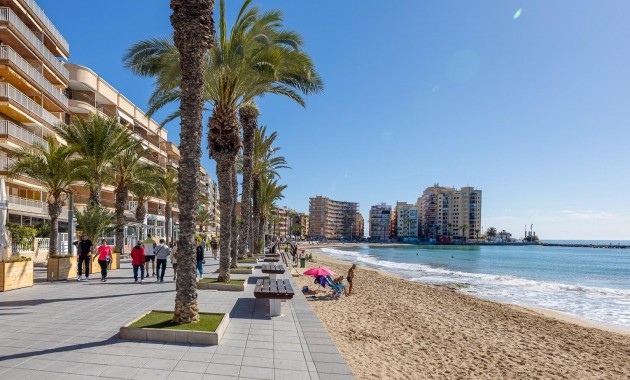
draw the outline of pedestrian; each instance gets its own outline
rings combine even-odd
[[[111,248],[107,243],[106,239],[102,239],[101,244],[98,248],[98,262],[100,266],[101,270],[101,281],[106,283],[107,277],[108,267],[112,259],[112,252]]]
[[[130,254],[132,259],[133,271],[135,283],[138,283],[138,270],[140,269],[141,274],[141,278],[140,283],[144,282],[145,268],[145,262],[146,264],[144,249],[142,245],[141,241],[138,241],[136,245],[132,249]]]
[[[156,275],[155,270],[155,255],[154,251],[156,246],[156,243],[154,239],[152,239],[151,234],[147,234],[147,238],[143,242],[145,258],[146,272],[147,277],[151,277]],[[152,272],[149,272],[149,265],[151,262]],[[149,273],[153,274],[150,276]]]
[[[90,272],[91,250],[93,243],[85,235],[81,235],[81,239],[77,245],[78,261],[78,272],[77,281],[82,281],[82,275],[83,265],[85,268],[85,280],[88,281],[90,280]]]
[[[164,244],[166,240],[160,239],[158,244],[155,249],[155,254],[157,261],[157,281],[162,282],[164,281],[164,276],[166,268],[167,263],[167,259],[170,254],[170,248]]]
[[[215,238],[213,238],[210,243],[212,253],[213,257],[216,261],[217,258],[218,248],[218,243]]]
[[[171,261],[173,269],[174,274],[173,277],[173,281],[176,281],[177,271],[177,248],[176,243],[171,242],[169,245],[171,249]]]
[[[199,273],[199,279],[203,278],[203,264],[205,264],[205,260],[204,251],[201,245],[202,244],[198,244],[196,248],[197,269]]]
[[[347,276],[347,280],[349,284],[349,287],[347,295],[351,295],[352,291],[354,275],[354,272],[356,268],[356,264],[353,264],[349,270]]]

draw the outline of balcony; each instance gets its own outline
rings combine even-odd
[[[47,141],[42,138],[23,128],[7,120],[0,119],[0,135],[4,135],[12,137],[25,143],[32,146],[35,142],[45,147],[48,145]]]
[[[61,104],[67,108],[68,106],[68,99],[62,92],[62,91],[52,85],[45,77],[23,58],[18,54],[10,46],[0,46],[0,59],[9,61],[41,87],[45,91]]]
[[[44,45],[44,44],[21,20],[11,9],[4,7],[0,7],[0,22],[6,22],[23,36],[30,45],[43,57],[45,62],[51,67],[67,81],[69,77],[69,72],[63,65],[63,63],[52,54]]]
[[[27,212],[32,213],[43,214],[43,213],[47,214],[46,205],[44,202],[13,196],[8,196],[8,206],[10,210],[14,210]]]
[[[29,118],[34,120],[38,119],[45,122],[50,128],[62,122],[61,120],[56,117],[23,93],[10,84],[6,83],[0,83],[0,102],[5,101],[11,106],[17,105],[17,108],[23,108],[24,112]],[[17,120],[21,118],[18,116],[10,115]],[[6,98],[6,100],[2,100],[1,98]],[[11,114],[8,111],[4,113]],[[34,114],[35,118],[32,117]]]
[[[26,5],[41,22],[46,29],[50,32],[50,34],[62,48],[65,55],[69,55],[69,44],[50,20],[43,11],[34,0],[23,0]]]

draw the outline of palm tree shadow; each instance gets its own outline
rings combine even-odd
[[[66,352],[88,348],[95,347],[105,346],[110,345],[119,341],[118,335],[117,333],[111,337],[101,341],[86,343],[72,345],[68,346],[51,348],[52,349],[44,349],[37,351],[33,351],[20,353],[9,355],[5,355],[0,358],[0,362],[7,360],[31,357],[53,353]]]
[[[16,301],[12,301],[0,302],[0,311],[4,308],[27,306],[34,306],[44,304],[57,302],[76,301],[84,300],[101,299],[111,298],[126,297],[132,296],[153,294],[158,293],[171,293],[176,290],[170,290],[156,291],[152,288],[147,288],[147,292],[141,292],[124,294],[108,295],[101,296],[83,297],[67,298],[45,299],[21,300]]]

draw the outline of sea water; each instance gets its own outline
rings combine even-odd
[[[397,274],[413,281],[445,285],[456,285],[460,290],[483,298],[522,305],[556,310],[630,331],[630,249],[548,247],[540,246],[448,246],[444,245],[385,247],[364,245],[359,247],[321,248],[321,252],[327,255]]]

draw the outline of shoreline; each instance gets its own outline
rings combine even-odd
[[[462,295],[467,296],[486,301],[523,309],[524,312],[533,312],[565,322],[574,324],[588,328],[594,328],[611,332],[630,336],[630,327],[625,328],[618,326],[595,321],[579,316],[574,315],[563,311],[535,306],[526,306],[484,298],[473,294],[459,292],[453,287],[446,285],[439,285],[421,282],[422,281],[412,281],[402,276],[379,269],[366,266],[360,266],[366,270],[370,270],[378,272],[383,275],[396,278],[413,283],[419,283],[427,286],[445,289],[457,292]],[[347,243],[347,245],[331,244],[330,245],[316,246],[311,245],[310,248],[318,249],[319,248],[336,248],[366,245],[366,243]],[[325,256],[327,261],[335,262],[340,265],[344,265],[349,266],[354,264],[350,261],[336,258],[326,254],[317,252],[319,254]],[[391,247],[412,245],[413,244],[395,243],[377,243],[382,247]]]
[[[328,290],[313,284],[313,276],[293,275],[298,287],[308,286],[312,291],[307,300],[329,333],[339,351],[352,370],[357,379],[432,379],[455,378],[478,379],[501,378],[538,379],[630,379],[630,334],[610,329],[552,310],[530,308],[488,300],[440,286],[411,281],[375,268],[356,266],[353,295],[334,300],[329,296]],[[307,268],[324,266],[345,277],[351,262],[331,257],[323,253],[313,251],[316,262],[308,262]]]

